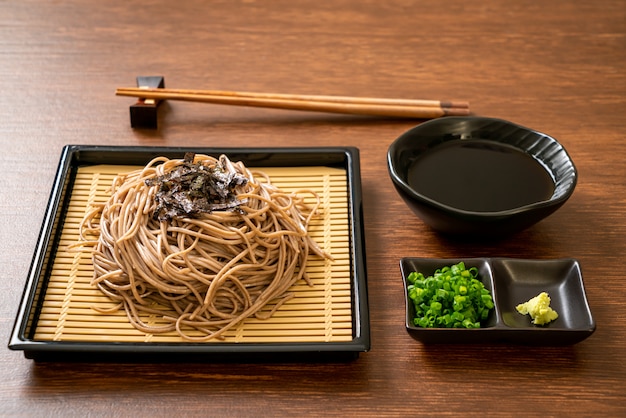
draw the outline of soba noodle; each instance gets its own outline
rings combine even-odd
[[[152,183],[182,164],[184,160],[172,160],[162,157],[154,159],[142,169],[116,177],[112,185],[111,197],[106,203],[94,206],[86,215],[81,224],[81,247],[91,246],[94,271],[92,283],[117,304],[113,311],[124,309],[129,320],[136,329],[146,333],[163,333],[175,331],[185,340],[202,341],[224,337],[224,333],[249,317],[268,318],[286,301],[294,296],[287,290],[300,279],[307,281],[306,268],[309,254],[330,258],[308,235],[309,222],[320,205],[319,196],[309,189],[287,194],[277,188],[263,172],[252,172],[241,163],[233,163],[222,155],[219,160],[205,155],[195,155],[195,162],[210,166],[220,165],[226,173],[244,176],[248,182],[237,187],[237,210],[220,210],[163,220],[155,219],[157,186]],[[151,314],[166,320],[159,325],[152,325],[146,320]],[[310,207],[304,203],[304,195],[314,195],[316,203]]]

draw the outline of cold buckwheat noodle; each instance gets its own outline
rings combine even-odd
[[[99,309],[103,313],[124,309],[131,324],[144,333],[163,333],[175,331],[186,341],[203,341],[224,337],[224,333],[249,317],[268,318],[286,301],[293,296],[288,290],[298,279],[309,281],[305,272],[309,253],[332,260],[308,235],[309,222],[320,205],[320,197],[310,189],[287,193],[274,186],[264,173],[247,169],[241,162],[233,163],[224,155],[218,159],[204,155],[192,155],[190,160],[155,158],[142,169],[118,176],[113,181],[110,199],[103,204],[94,205],[85,216],[80,227],[80,241],[74,247],[91,247],[94,272],[92,283],[117,304],[111,311]],[[235,186],[226,204],[212,204],[206,212],[172,215],[170,201],[158,195],[179,180],[173,173],[191,163],[196,166],[213,167],[221,179]],[[315,205],[305,205],[303,194],[315,196]],[[148,324],[150,315],[162,318],[158,325]],[[179,206],[184,207],[188,202],[182,201]]]

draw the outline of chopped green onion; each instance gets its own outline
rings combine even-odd
[[[407,278],[407,292],[414,305],[416,314],[413,321],[416,326],[427,328],[439,327],[444,328],[479,328],[482,322],[486,321],[490,312],[494,307],[494,302],[489,291],[478,278],[478,269],[474,267],[466,269],[464,263],[459,263],[436,270],[432,276],[426,277],[421,272],[411,272]]]

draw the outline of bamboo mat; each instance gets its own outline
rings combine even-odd
[[[290,289],[296,296],[282,305],[271,318],[264,320],[250,318],[225,333],[225,342],[259,343],[334,342],[352,340],[351,270],[347,178],[345,170],[326,167],[274,167],[258,169],[267,173],[274,184],[286,191],[308,188],[318,193],[322,201],[318,216],[311,223],[309,232],[313,239],[334,257],[334,262],[311,257],[306,269],[314,286],[299,281]],[[164,334],[146,334],[135,329],[129,322],[123,309],[111,314],[103,314],[93,310],[94,305],[103,308],[114,306],[112,302],[90,283],[93,271],[90,252],[67,251],[67,247],[78,240],[78,227],[90,203],[107,201],[112,180],[118,174],[139,168],[130,166],[97,165],[78,168],[77,174],[53,267],[33,340],[40,341],[108,342],[152,342],[185,343],[175,332]],[[146,315],[145,321],[157,325],[161,323],[158,317]],[[219,343],[221,340],[211,340],[207,343]]]

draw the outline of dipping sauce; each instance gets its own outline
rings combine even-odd
[[[546,169],[531,156],[520,150],[509,145],[479,139],[449,141],[428,151],[414,161],[409,168],[407,182],[417,192],[441,203],[462,210],[480,212],[491,212],[508,210],[549,199],[554,191],[554,182]]]

